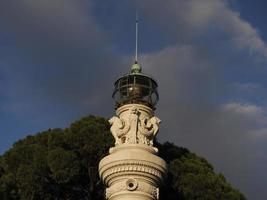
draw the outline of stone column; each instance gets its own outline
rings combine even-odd
[[[116,111],[117,116],[112,117],[109,121],[111,125],[111,132],[115,140],[115,147],[110,148],[109,152],[110,154],[102,159],[99,165],[99,174],[106,187],[106,200],[159,200],[159,187],[166,173],[166,164],[164,160],[157,156],[158,149],[153,146],[153,140],[157,133],[159,128],[160,119],[154,116],[153,110],[147,106],[139,104],[128,104],[118,108]]]

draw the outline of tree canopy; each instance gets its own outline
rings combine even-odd
[[[98,175],[98,163],[103,157],[107,155],[109,149],[114,143],[113,139],[109,131],[109,125],[107,120],[101,117],[92,116],[88,116],[71,124],[67,129],[50,129],[32,136],[27,137],[14,143],[13,147],[0,157],[0,199],[5,200],[66,200],[104,200],[104,187],[101,182]],[[244,195],[230,185],[222,174],[216,174],[213,169],[212,165],[202,158],[192,153],[187,149],[175,146],[174,144],[167,142],[163,144],[156,142],[160,155],[168,164],[169,168],[168,175],[160,190],[160,199],[173,200],[245,200]]]

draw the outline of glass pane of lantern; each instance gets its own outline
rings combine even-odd
[[[154,105],[157,103],[158,97],[156,93],[154,91],[151,95],[151,101],[153,102],[150,102]]]
[[[142,100],[150,103],[150,98],[149,100],[150,96],[148,94],[147,96],[143,96]]]
[[[120,95],[118,91],[115,91],[113,95],[113,97],[115,101],[115,102],[119,102],[120,100]]]
[[[129,98],[134,98],[132,99],[140,98],[142,95],[142,87],[135,85],[133,85],[128,88],[129,94]]]
[[[128,84],[133,84],[134,82],[134,76],[133,75],[129,75],[128,80]]]
[[[147,77],[143,76],[136,76],[136,84],[144,85],[149,86],[149,79]]]
[[[120,81],[120,87],[122,87],[128,84],[128,77],[123,77]]]
[[[153,89],[157,88],[157,85],[155,81],[151,81],[152,83],[152,87]]]
[[[127,87],[121,87],[120,90],[121,95],[125,97],[127,96],[128,92],[127,91]]]
[[[150,89],[145,87],[142,89],[142,96],[148,96],[150,92]]]

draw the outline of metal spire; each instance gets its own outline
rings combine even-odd
[[[135,62],[137,65],[138,61],[138,14],[136,11],[136,19],[135,23],[136,27],[136,39],[135,37],[136,41],[134,42],[136,42],[135,47]]]
[[[142,69],[138,63],[138,13],[136,12],[135,28],[136,28],[135,47],[135,61],[133,65],[132,64],[131,72],[134,73],[141,73]]]

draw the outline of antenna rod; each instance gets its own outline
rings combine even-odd
[[[135,62],[137,65],[138,61],[138,14],[136,11],[136,44],[135,49],[136,47],[135,52]]]

